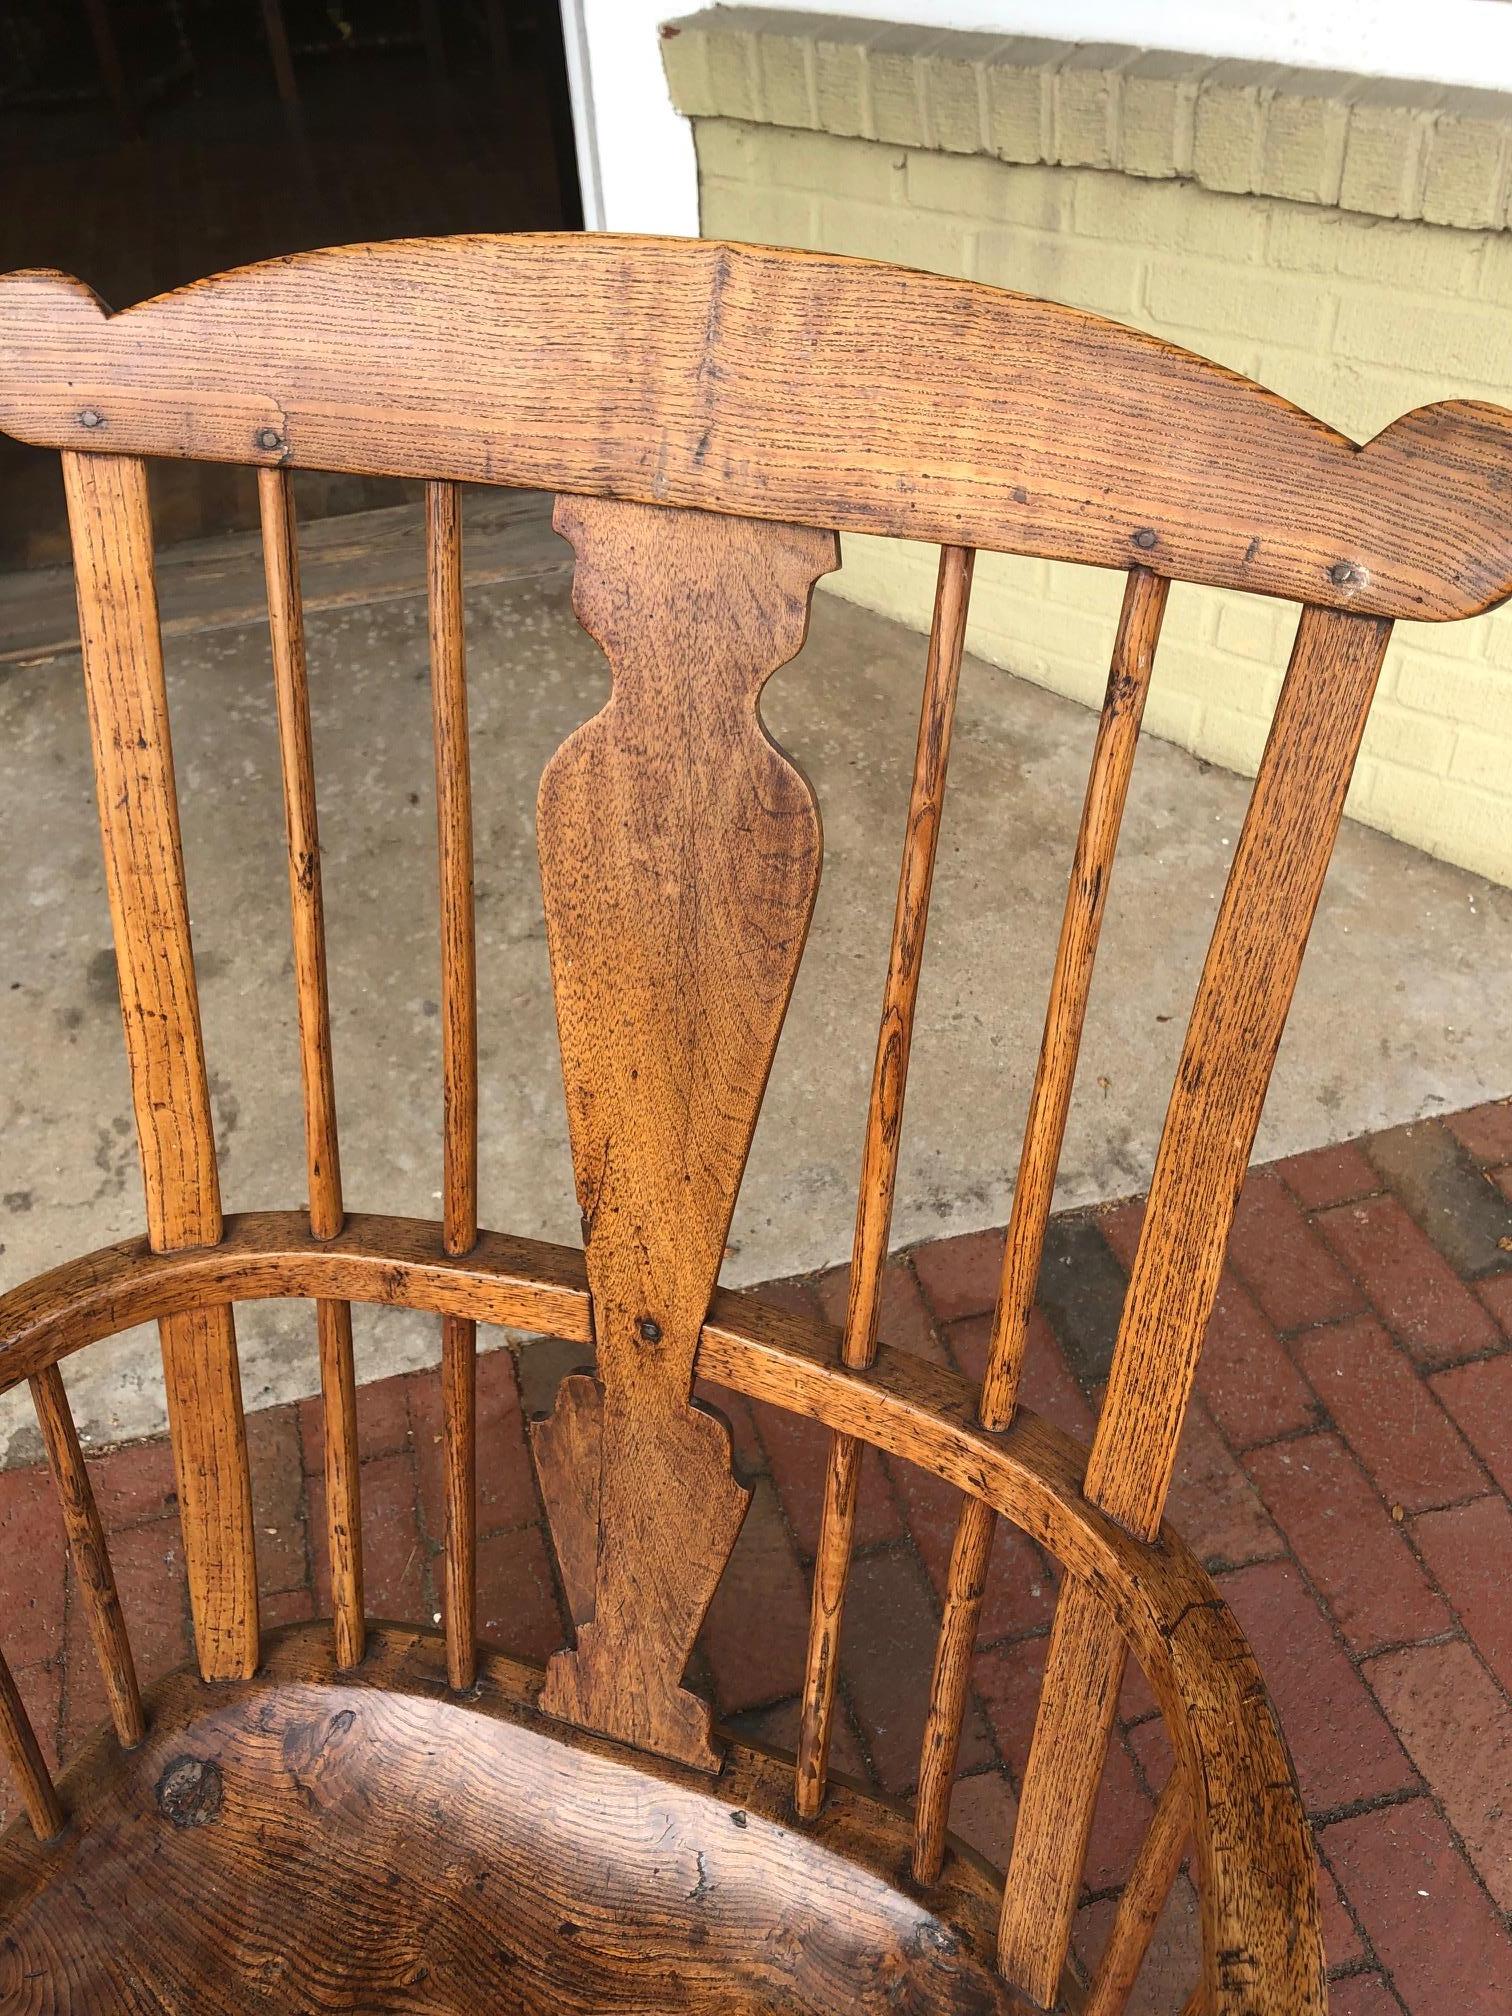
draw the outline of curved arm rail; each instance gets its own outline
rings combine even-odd
[[[1320,2016],[1326,2003],[1311,1846],[1297,1786],[1274,1712],[1243,1635],[1195,1557],[1168,1527],[1150,1544],[1127,1533],[1082,1496],[1086,1453],[1073,1439],[1023,1408],[1000,1434],[976,1426],[974,1393],[959,1375],[886,1346],[864,1372],[839,1364],[839,1332],[822,1321],[773,1309],[749,1293],[719,1291],[701,1334],[696,1370],[715,1384],[816,1420],[935,1473],[1022,1527],[1105,1603],[1144,1667],[1193,1790],[1193,1831],[1201,1871],[1206,2006],[1216,2016]],[[161,1254],[133,1240],[68,1263],[0,1297],[0,1391],[82,1347],[140,1322],[217,1302],[289,1297],[387,1303],[591,1342],[591,1312],[581,1255],[573,1250],[486,1232],[466,1256],[446,1255],[438,1224],[356,1213],[334,1240],[316,1241],[302,1213],[233,1215],[218,1246]]]

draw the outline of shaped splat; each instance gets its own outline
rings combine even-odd
[[[537,1465],[578,1631],[576,1648],[552,1659],[541,1701],[547,1712],[710,1770],[717,1768],[708,1705],[680,1685],[692,1644],[741,1525],[748,1497],[731,1476],[728,1430],[690,1402],[693,1359],[817,891],[821,852],[819,812],[807,780],[767,736],[756,709],[764,681],[802,647],[814,581],[839,563],[834,533],[660,507],[561,497],[553,521],[577,552],[573,607],[612,665],[611,700],[558,750],[541,780],[538,828],[550,956],[596,1336],[598,1381],[569,1380],[536,1437]]]

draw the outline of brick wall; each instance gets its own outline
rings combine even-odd
[[[1141,327],[1249,375],[1361,441],[1413,406],[1461,395],[1512,404],[1512,99],[1152,52],[995,39],[748,9],[719,9],[663,31],[673,99],[695,120],[703,233],[883,258],[1047,296]],[[1512,885],[1512,607],[1473,624],[1399,625],[1348,807],[1355,818]],[[1255,770],[1296,622],[1292,605],[1179,585],[1173,591],[1147,717],[1151,731],[1241,773]],[[994,663],[1090,704],[1100,702],[1121,590],[1119,576],[1043,562],[983,555],[974,592],[971,648]],[[933,582],[932,549],[850,536],[837,589],[852,599],[927,628]]]

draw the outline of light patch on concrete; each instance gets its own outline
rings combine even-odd
[[[1074,703],[967,660],[915,1047],[895,1243],[1000,1223],[1006,1215],[1094,720]],[[0,1142],[0,1287],[141,1228],[140,1182],[119,1033],[78,664],[64,657],[0,671]],[[829,596],[819,598],[808,649],[768,687],[767,722],[813,778],[825,813],[826,867],[817,916],[731,1237],[725,1279],[744,1284],[845,1258],[917,715],[922,647],[912,632]],[[440,1213],[438,945],[424,605],[410,598],[313,615],[310,646],[344,1170],[351,1208],[432,1216]],[[1330,880],[1256,1152],[1269,1157],[1509,1091],[1512,1015],[1512,893],[1351,825]],[[569,1242],[577,1235],[533,841],[535,783],[551,750],[606,694],[603,661],[571,619],[565,575],[475,588],[469,598],[480,943],[483,1222]],[[170,674],[188,870],[227,1209],[292,1207],[305,1196],[281,806],[266,635],[253,625],[170,639]],[[1248,794],[1245,782],[1148,738],[1138,763],[1057,1197],[1065,1207],[1144,1186],[1207,936]],[[138,1331],[85,1353],[67,1368],[81,1430],[96,1445],[157,1431],[164,1423],[155,1336]],[[314,1319],[300,1304],[258,1304],[239,1315],[247,1405],[266,1405],[315,1390]],[[361,1376],[371,1378],[436,1358],[436,1324],[406,1311],[357,1312]],[[24,1392],[0,1401],[0,1450],[13,1462],[37,1449]]]

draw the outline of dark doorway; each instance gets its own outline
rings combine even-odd
[[[57,266],[86,281],[115,309],[239,263],[327,244],[440,233],[575,228],[581,223],[559,16],[554,0],[0,0],[0,268]],[[0,567],[46,565],[68,556],[57,457],[0,440]],[[164,541],[255,524],[255,496],[243,470],[155,465],[154,522]],[[394,500],[394,485],[319,476],[300,480],[301,513],[321,516]]]

